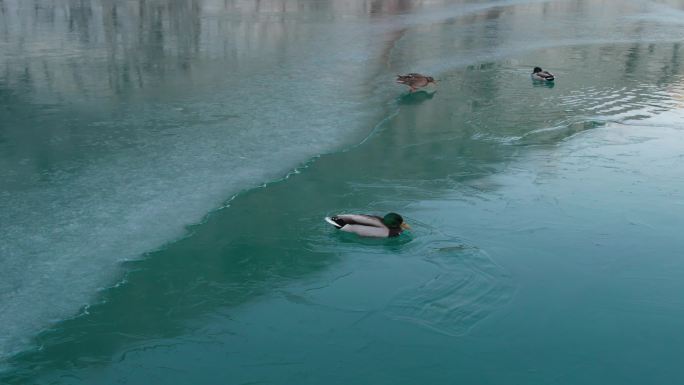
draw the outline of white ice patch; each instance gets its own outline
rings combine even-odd
[[[56,106],[46,115],[27,122],[6,111],[0,146],[0,337],[0,360],[30,346],[31,338],[51,324],[77,314],[78,310],[92,301],[98,289],[111,286],[121,277],[120,261],[134,259],[184,234],[184,226],[197,222],[237,192],[280,177],[313,156],[358,141],[372,128],[374,120],[381,116],[382,101],[387,98],[366,82],[378,73],[375,63],[378,39],[368,39],[366,28],[316,24],[235,20],[221,24],[221,18],[201,18],[204,27],[186,73],[174,67],[180,53],[165,46],[158,61],[154,55],[136,59],[164,69],[173,74],[159,79],[160,70],[130,74],[142,77],[131,83],[122,83],[122,62],[78,47],[69,49],[70,56],[84,55],[84,60],[73,60],[49,48],[27,44],[26,56],[35,58],[24,63],[22,47],[8,44],[13,49],[0,55],[0,82],[29,95],[15,104],[40,116],[48,102]],[[70,45],[80,43],[59,33],[67,5],[57,6],[54,30],[33,29],[27,40],[34,42],[49,38],[40,34],[57,35]],[[43,25],[21,10],[19,2],[7,2],[5,12],[22,20],[8,26],[9,42],[22,23]],[[93,26],[89,41],[96,45],[106,40],[98,22],[107,16],[99,2],[94,2]],[[125,51],[133,40],[121,35],[115,49]],[[111,86],[132,86],[131,95],[121,96]],[[92,107],[103,111],[101,122],[93,119],[94,112],[77,110]],[[51,138],[26,136],[26,129],[48,133]],[[24,70],[34,79],[28,87],[20,81]],[[42,160],[48,150],[66,159]],[[105,71],[107,60],[115,60],[114,70]],[[12,68],[16,62],[22,62],[22,72]],[[65,128],[66,121],[79,123]],[[12,151],[25,151],[18,158]],[[174,70],[183,79],[173,79]],[[223,52],[233,50],[237,58]],[[187,80],[187,88],[177,86]]]

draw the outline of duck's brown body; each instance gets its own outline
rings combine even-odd
[[[411,92],[416,91],[417,89],[425,87],[432,83],[435,84],[434,78],[430,76],[423,75],[418,73],[410,73],[405,75],[397,75],[396,83],[403,84],[409,86]]]

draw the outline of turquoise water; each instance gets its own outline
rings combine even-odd
[[[397,384],[436,383],[509,384],[615,384],[676,383],[681,376],[684,334],[679,331],[684,270],[681,229],[684,224],[684,131],[681,7],[675,2],[491,1],[469,2],[107,2],[24,2],[0,1],[0,263],[0,382],[11,384],[56,383]],[[382,212],[400,211],[414,230],[393,240],[366,240],[334,232],[321,218],[337,212]],[[409,95],[392,81],[396,72],[427,71],[439,80],[437,93]],[[556,85],[532,84],[528,72],[537,64],[557,74]]]

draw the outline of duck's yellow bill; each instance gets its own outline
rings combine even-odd
[[[403,222],[400,226],[401,228],[406,229],[411,229],[411,228],[408,224],[404,223]]]

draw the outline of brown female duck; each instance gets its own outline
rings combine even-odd
[[[406,75],[397,75],[396,83],[397,83],[406,85],[410,87],[410,92],[413,92],[420,88],[426,87],[430,84],[436,84],[434,78],[430,76],[426,76],[418,73],[410,73]]]

